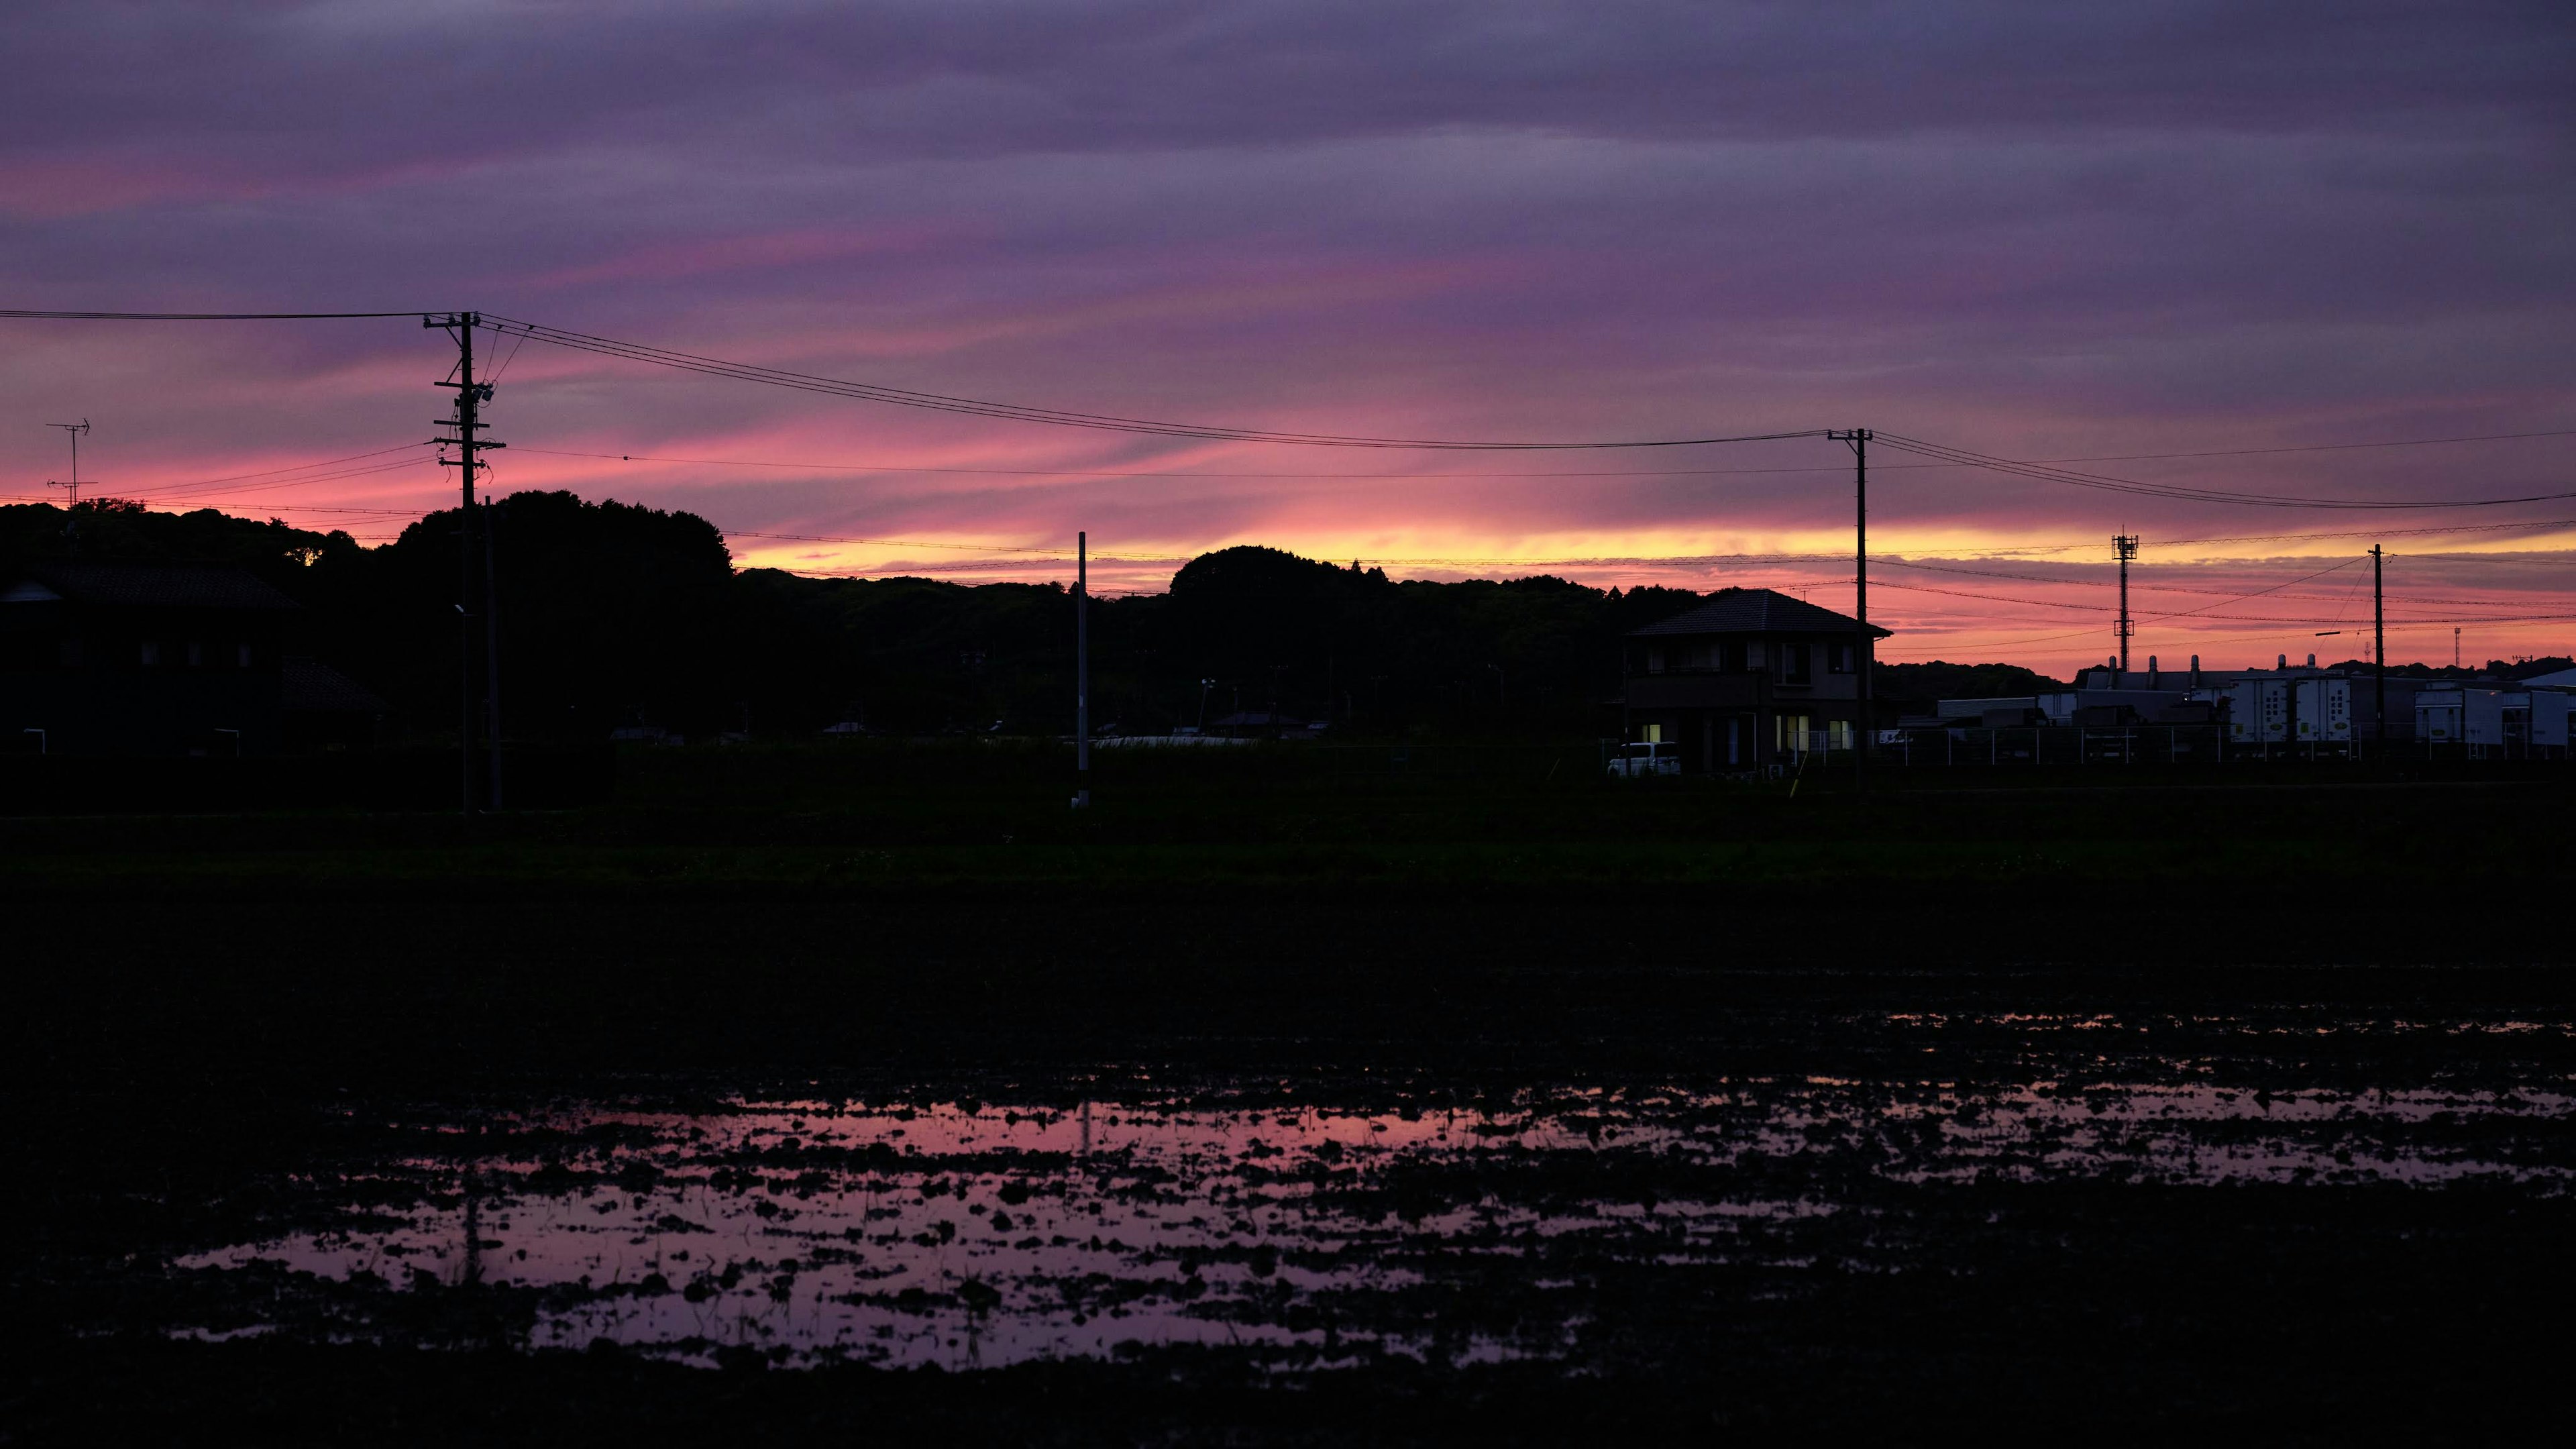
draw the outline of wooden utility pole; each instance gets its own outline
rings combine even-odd
[[[2373,652],[2375,683],[2375,748],[2384,756],[2386,733],[2384,602],[2382,575],[2383,551],[2380,545],[2374,544],[2371,553],[2373,562],[2374,614],[2374,643]]]
[[[461,810],[470,815],[476,810],[477,782],[474,757],[477,711],[475,641],[476,627],[476,490],[479,451],[504,447],[503,443],[478,439],[478,432],[489,426],[479,421],[479,405],[491,397],[491,385],[474,381],[473,334],[482,321],[476,312],[460,312],[423,316],[423,327],[447,328],[459,343],[460,359],[456,379],[435,384],[457,390],[454,417],[434,421],[435,425],[455,428],[457,437],[433,440],[459,449],[459,458],[441,458],[441,464],[461,468],[459,525],[460,551],[459,623],[460,631],[460,724]],[[497,808],[497,778],[493,786],[493,803]],[[497,728],[490,745],[497,754]]]
[[[90,421],[86,417],[78,423],[50,423],[46,425],[65,430],[71,449],[71,476],[68,481],[50,480],[48,486],[66,489],[66,517],[63,532],[69,550],[76,557],[78,553],[79,543],[77,508],[81,485],[78,462],[78,446],[80,438],[91,431]]]
[[[1856,562],[1856,614],[1860,629],[1855,663],[1859,676],[1859,708],[1854,733],[1855,786],[1862,794],[1866,792],[1868,755],[1874,735],[1874,643],[1869,630],[1867,608],[1866,487],[1866,445],[1875,435],[1866,427],[1844,431],[1828,431],[1828,438],[1847,442],[1855,454]]]
[[[488,492],[484,494],[480,510],[484,595],[485,714],[487,737],[486,774],[488,807],[498,813],[503,806],[501,695],[497,629],[497,571],[495,565],[495,516]]]
[[[1088,722],[1088,683],[1087,530],[1077,533],[1077,579],[1074,592],[1077,618],[1077,790],[1072,802],[1074,809],[1087,809],[1089,802],[1090,740]]]
[[[71,478],[67,481],[49,480],[49,486],[66,489],[66,511],[77,509],[81,484],[78,466],[78,446],[80,437],[92,431],[88,418],[77,423],[50,423],[46,425],[64,430],[69,440],[71,452]]]

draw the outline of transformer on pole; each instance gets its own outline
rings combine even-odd
[[[470,816],[477,809],[478,783],[475,758],[478,708],[476,655],[477,615],[477,470],[489,467],[477,460],[477,452],[507,445],[476,436],[489,425],[479,421],[479,406],[492,398],[492,385],[474,379],[473,334],[483,321],[477,312],[424,315],[423,328],[447,328],[459,343],[460,359],[455,380],[434,384],[456,390],[454,416],[433,421],[434,426],[455,428],[456,436],[432,441],[459,449],[458,458],[440,457],[441,465],[461,468],[461,491],[459,517],[460,581],[457,607],[460,631],[460,713],[461,809]],[[499,807],[497,764],[489,775],[491,809]],[[496,757],[499,746],[497,712],[486,747]]]

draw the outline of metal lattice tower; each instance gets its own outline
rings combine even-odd
[[[2128,595],[2129,564],[2137,555],[2139,540],[2135,535],[2116,535],[2113,540],[2119,568],[2119,591],[2118,616],[2115,627],[2118,652],[2118,672],[2124,676],[2130,669],[2130,646],[2134,631],[2134,623],[2130,615]]]

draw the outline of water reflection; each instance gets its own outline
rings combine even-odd
[[[2438,1185],[2475,1177],[2564,1186],[2572,1168],[2563,1091],[2243,1091],[2177,1080],[1967,1086],[1761,1077],[1666,1088],[1536,1090],[1469,1109],[1289,1107],[1220,1094],[1032,1106],[906,1101],[737,1101],[688,1112],[590,1104],[478,1121],[472,1154],[421,1151],[301,1183],[306,1206],[291,1231],[183,1258],[176,1267],[204,1275],[280,1274],[393,1296],[476,1283],[525,1307],[519,1333],[529,1346],[583,1347],[602,1339],[696,1361],[755,1350],[776,1362],[858,1361],[963,1367],[1195,1342],[1253,1347],[1284,1365],[1319,1366],[1387,1353],[1447,1362],[1566,1354],[1592,1324],[1604,1283],[1626,1274],[1840,1262],[1899,1267],[1922,1247],[1902,1226],[1926,1194],[2094,1179],[2178,1185]],[[1823,1240],[1812,1229],[1856,1214],[1871,1228]],[[393,1123],[428,1138],[453,1124]]]

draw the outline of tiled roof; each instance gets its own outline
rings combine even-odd
[[[229,566],[118,562],[52,561],[29,566],[23,573],[70,601],[93,606],[241,610],[290,610],[301,606],[245,570]]]
[[[1858,620],[1767,588],[1726,588],[1695,608],[1631,632],[1630,637],[1672,635],[1743,634],[1851,633],[1861,629]],[[1873,625],[1868,627],[1872,638],[1889,637],[1891,631]]]

